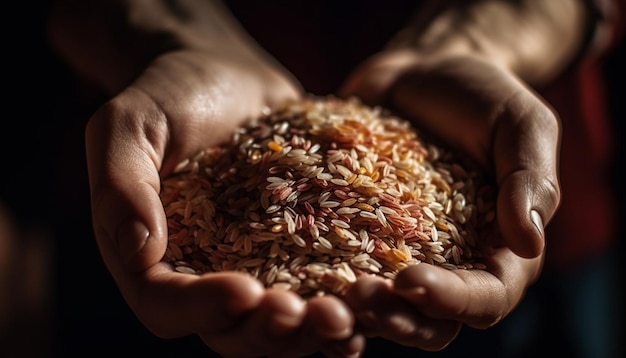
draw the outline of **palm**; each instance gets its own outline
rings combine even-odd
[[[261,113],[262,109],[299,96],[299,90],[289,78],[272,69],[256,66],[210,54],[197,52],[174,52],[156,59],[134,83],[98,111],[90,120],[86,134],[89,173],[96,238],[104,260],[125,298],[140,320],[156,335],[168,338],[197,333],[210,347],[227,356],[251,356],[261,354],[300,354],[315,352],[329,342],[336,342],[338,349],[361,350],[359,343],[341,342],[351,336],[352,318],[346,306],[337,299],[325,298],[306,303],[293,292],[265,290],[257,280],[239,273],[221,273],[196,276],[177,273],[161,261],[167,247],[168,233],[164,210],[159,195],[161,178],[168,175],[180,161],[195,154],[199,150],[228,140],[237,126]]]
[[[503,245],[487,258],[487,270],[450,271],[427,265],[418,265],[405,270],[390,284],[375,280],[360,281],[348,294],[348,302],[365,327],[366,332],[382,336],[403,344],[430,349],[440,349],[453,340],[462,323],[481,328],[490,327],[508,314],[522,298],[526,288],[537,278],[543,259],[543,225],[551,219],[559,203],[559,197],[556,165],[559,140],[558,119],[544,102],[508,72],[476,59],[460,58],[430,62],[413,54],[392,53],[375,57],[354,72],[342,90],[342,94],[359,96],[374,104],[384,104],[409,119],[419,128],[427,131],[471,156],[495,177],[498,185],[497,218]]]

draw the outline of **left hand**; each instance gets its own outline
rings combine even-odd
[[[428,264],[421,264],[405,269],[391,282],[373,277],[360,280],[347,293],[346,299],[366,334],[385,338],[404,345],[439,351],[454,340],[463,324],[478,328],[487,328],[497,323],[514,309],[524,296],[526,288],[535,281],[541,270],[544,253],[544,227],[556,212],[560,202],[560,192],[557,170],[560,130],[559,118],[541,98],[509,71],[480,57],[454,56],[433,60],[424,55],[405,50],[385,53],[373,57],[354,72],[339,92],[343,96],[357,96],[370,105],[382,105],[411,120],[416,127],[429,131],[450,145],[468,154],[496,178],[498,187],[497,210],[497,225],[503,241],[486,259],[487,270],[448,270]]]

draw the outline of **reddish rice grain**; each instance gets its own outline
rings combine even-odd
[[[447,269],[485,269],[480,262],[480,244],[495,234],[493,188],[470,163],[445,148],[425,139],[407,122],[380,109],[365,106],[355,99],[345,101],[332,97],[309,97],[272,113],[268,112],[249,125],[239,129],[229,143],[204,150],[180,164],[174,174],[163,181],[161,195],[168,222],[169,244],[163,260],[172,264],[178,272],[198,274],[228,270],[244,271],[258,278],[268,287],[278,287],[295,291],[304,297],[328,294],[343,295],[346,289],[362,275],[378,275],[392,279],[402,268],[421,263],[438,265]]]

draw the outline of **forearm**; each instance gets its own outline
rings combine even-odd
[[[489,1],[447,1],[448,5],[444,6],[440,3],[435,15],[427,19],[418,19],[397,36],[390,44],[390,48],[411,48],[430,58],[439,59],[449,56],[470,56],[482,58],[511,70],[524,80],[534,85],[541,85],[555,76],[573,61],[585,43],[590,19],[589,12],[583,0],[555,0]]]
[[[165,51],[191,49],[224,53],[232,52],[240,56],[256,56],[263,53],[237,23],[220,1],[158,0],[57,0],[50,17],[49,28],[50,42],[67,64],[82,77],[100,87],[110,94],[115,93],[128,84],[141,72],[150,61]]]

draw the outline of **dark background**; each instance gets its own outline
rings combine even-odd
[[[3,101],[5,109],[0,127],[0,202],[5,202],[17,221],[20,239],[14,254],[18,259],[14,267],[15,315],[8,325],[0,325],[0,345],[3,357],[46,357],[67,356],[71,353],[95,356],[138,352],[143,356],[180,357],[208,351],[195,337],[166,341],[154,337],[134,317],[119,294],[113,281],[101,261],[91,229],[88,191],[83,142],[83,133],[85,122],[102,101],[91,89],[76,81],[47,45],[45,35],[45,20],[48,4],[43,1],[23,3],[5,8],[3,46]],[[624,91],[625,76],[622,69],[626,63],[625,45],[621,46],[606,63],[618,150],[615,177],[617,183],[624,183],[623,165],[626,161],[624,149],[626,106]],[[626,203],[625,185],[619,184],[621,203]],[[33,277],[39,289],[31,289],[28,280]],[[385,355],[400,352],[385,346]],[[28,292],[42,295],[42,299],[33,299]],[[383,350],[368,353],[374,356]],[[623,239],[619,250],[624,251]],[[622,204],[622,218],[626,217]],[[32,252],[44,252],[40,256]]]

